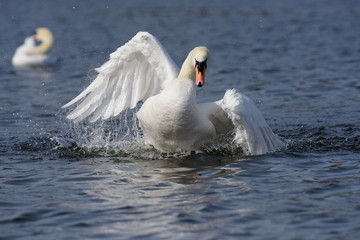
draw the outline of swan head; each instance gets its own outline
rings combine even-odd
[[[198,87],[200,87],[204,85],[205,83],[205,72],[207,68],[207,65],[209,57],[209,52],[207,48],[205,47],[197,47],[193,49],[194,53],[193,54],[193,58],[195,62],[194,62],[193,66],[195,66],[195,74],[196,78],[195,82]]]
[[[184,62],[179,74],[179,77],[191,79],[191,80],[195,79],[195,83],[198,87],[202,87],[205,83],[205,72],[208,66],[210,56],[209,54],[209,50],[205,47],[202,46],[194,48],[192,51],[191,50],[188,56]]]

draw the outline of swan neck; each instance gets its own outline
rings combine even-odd
[[[191,53],[190,53],[184,62],[181,68],[178,78],[184,78],[192,80],[196,79],[195,78],[195,73],[196,75],[195,68],[192,63],[191,59]]]
[[[43,39],[41,44],[28,52],[29,55],[33,55],[46,54],[49,52],[53,44],[53,38],[52,36],[48,36],[48,37]]]

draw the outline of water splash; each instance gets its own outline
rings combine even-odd
[[[192,151],[179,150],[173,153],[162,153],[157,150],[145,140],[142,130],[136,117],[136,113],[140,107],[139,105],[137,108],[125,111],[116,117],[105,121],[98,121],[91,123],[85,121],[78,123],[68,122],[69,129],[66,137],[61,137],[53,138],[57,143],[60,148],[74,147],[74,141],[76,144],[77,150],[87,154],[92,153],[95,155],[123,157],[130,157],[136,159],[154,159],[175,158],[187,156],[191,154],[205,154],[215,156],[223,156],[246,155],[246,151],[240,147],[235,146],[232,141],[233,134],[224,135],[217,138],[203,146],[200,150]]]
[[[108,152],[113,154],[117,152],[127,152],[137,146],[139,146],[144,143],[143,135],[136,118],[136,109],[131,110],[127,110],[115,118],[110,119],[106,121],[98,121],[91,123],[85,121],[78,123],[69,122],[70,126],[69,133],[70,137],[74,140],[79,147],[89,149],[102,149],[106,153]]]

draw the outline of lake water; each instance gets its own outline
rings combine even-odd
[[[0,2],[0,239],[277,239],[360,239],[360,2],[353,0],[289,1],[285,0],[269,1],[125,1],[27,1],[14,0]],[[177,64],[181,64],[190,49],[198,45],[205,45],[211,50],[212,60],[207,73],[207,84],[197,92],[199,101],[213,101],[221,99],[226,89],[236,88],[253,99],[274,131],[288,146],[281,151],[261,156],[245,156],[227,149],[211,149],[193,154],[182,153],[161,154],[144,146],[133,123],[132,112],[104,123],[74,125],[64,118],[69,111],[60,108],[84,89],[95,77],[94,68],[105,62],[110,54],[141,30],[149,31],[159,39]],[[55,44],[51,52],[52,62],[44,67],[16,69],[11,66],[11,57],[17,47],[39,26],[49,27],[55,35]]]

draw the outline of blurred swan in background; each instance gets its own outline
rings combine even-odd
[[[210,58],[209,52],[206,47],[196,47],[189,53],[180,70],[170,57],[157,39],[148,32],[139,32],[128,42],[110,55],[110,59],[97,70],[99,74],[96,78],[86,89],[62,108],[66,108],[82,100],[67,118],[78,122],[90,116],[90,122],[119,115],[122,111],[128,108],[133,109],[140,100],[143,104],[137,114],[137,118],[147,141],[157,149],[163,152],[173,152],[179,150],[197,150],[211,141],[217,141],[218,137],[231,132],[232,144],[242,148],[247,154],[256,155],[272,152],[280,149],[282,143],[269,127],[262,115],[252,100],[234,89],[228,90],[220,101],[196,104],[196,86],[200,87],[205,84],[205,72],[208,67]]]
[[[31,36],[26,38],[24,44],[17,48],[14,55],[12,59],[12,64],[17,67],[26,66],[34,66],[43,64],[48,58],[47,53],[51,50],[53,43],[54,39],[51,31],[47,28],[37,28],[35,33]],[[40,45],[36,45],[36,41],[41,42]]]

